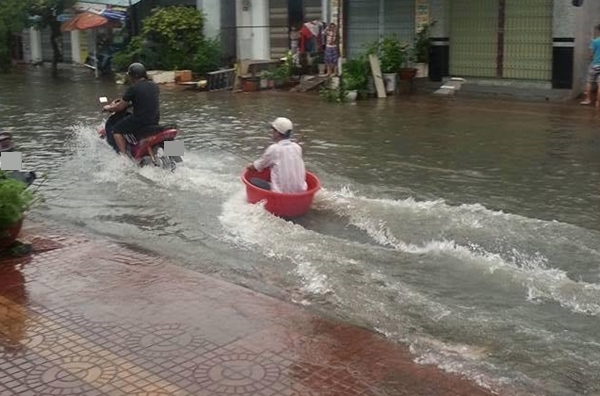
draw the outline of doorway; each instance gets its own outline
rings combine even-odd
[[[298,31],[304,22],[304,0],[289,0],[288,12],[288,16],[289,26],[294,26]]]

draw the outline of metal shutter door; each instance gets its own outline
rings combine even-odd
[[[347,26],[347,43],[348,57],[351,58],[356,56],[365,51],[364,46],[379,39],[379,1],[369,0],[351,0],[347,2],[347,13],[348,17]]]
[[[73,59],[72,54],[72,45],[71,34],[69,33],[63,33],[62,38],[62,46],[63,62],[68,63],[72,63]]]
[[[322,0],[304,0],[304,7],[305,21],[309,21],[317,19],[322,19]],[[329,21],[324,21],[327,22]]]
[[[553,0],[507,0],[506,4],[505,35],[504,49],[505,47],[503,77],[508,78],[550,81],[552,76],[553,14]]]
[[[452,0],[451,4],[450,53],[450,74],[454,76],[487,77],[496,77],[497,59],[498,0]]]
[[[384,36],[396,36],[401,40],[406,42],[412,44],[415,34],[415,0],[385,0],[384,17]]]
[[[287,0],[269,0],[269,20],[271,56],[272,59],[279,59],[285,56],[289,48],[289,38],[288,15],[288,4]]]

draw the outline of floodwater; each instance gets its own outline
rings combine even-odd
[[[169,257],[181,264],[376,330],[393,340],[409,344],[417,361],[462,374],[500,394],[597,395],[600,391],[600,117],[594,109],[546,103],[516,103],[461,98],[403,97],[349,104],[327,104],[312,96],[270,92],[247,94],[185,92],[178,88],[162,88],[162,121],[177,121],[185,147],[184,163],[173,174],[155,169],[134,169],[121,162],[94,133],[104,120],[96,97],[117,95],[124,87],[95,80],[85,72],[62,71],[62,77],[53,81],[48,71],[37,69],[0,77],[0,127],[13,132],[24,156],[24,168],[48,173],[49,179],[40,189],[47,202],[36,210],[36,215],[77,226]],[[247,205],[240,177],[243,167],[270,143],[266,122],[279,115],[295,120],[308,168],[320,176],[323,186],[309,215],[292,223],[274,217],[258,206]]]

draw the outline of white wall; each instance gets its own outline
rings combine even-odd
[[[81,36],[79,30],[75,30],[70,32],[71,36],[71,53],[72,59],[74,63],[83,63],[81,57],[81,51],[80,47],[81,39],[80,41]]]
[[[31,59],[33,63],[38,62],[42,60],[42,42],[41,31],[30,27],[30,37]]]
[[[250,7],[247,11],[243,9],[244,0],[236,0],[237,20],[237,34],[238,40],[237,44],[238,50],[238,59],[270,59],[269,20],[269,5],[268,0],[249,0]]]
[[[208,37],[213,38],[219,35],[221,27],[221,7],[220,0],[197,0],[197,8],[202,11],[203,11],[206,17],[204,30],[204,34]]]

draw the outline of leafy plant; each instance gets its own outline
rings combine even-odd
[[[205,17],[202,12],[194,8],[182,6],[172,6],[154,9],[149,17],[144,20],[141,34],[133,38],[125,49],[116,54],[113,58],[113,63],[118,71],[125,71],[131,62],[143,62],[148,69],[165,69],[169,70],[190,69],[196,74],[203,75],[211,71],[218,69],[221,61],[220,38],[208,39],[203,34]]]
[[[28,21],[35,27],[39,29],[43,29],[49,27],[51,31],[51,44],[53,51],[53,57],[52,64],[53,72],[57,73],[58,62],[62,61],[63,57],[62,50],[62,41],[61,22],[56,18],[66,10],[74,6],[77,0],[29,0],[24,2],[26,5],[26,11],[30,17]]]
[[[367,90],[368,86],[368,78],[370,71],[370,65],[365,55],[361,55],[360,57],[354,59],[350,59],[343,64],[342,69],[342,83],[347,91],[355,90]]]
[[[17,180],[10,178],[2,171],[0,171],[0,229],[8,228],[18,222],[34,201],[34,195],[31,191],[27,190],[27,184]]]
[[[322,87],[319,91],[319,96],[327,102],[335,102],[340,103],[348,101],[347,96],[348,92],[344,86],[341,84],[336,88],[330,88]]]
[[[397,73],[400,69],[408,60],[408,44],[402,42],[398,39],[394,37],[386,37],[386,38],[368,45],[367,50],[367,54],[377,54],[380,60],[382,73]]]
[[[11,55],[10,50],[12,33],[18,32],[25,27],[25,21],[26,17],[25,8],[26,3],[21,0],[0,0],[0,71],[9,71],[11,64]]]
[[[428,63],[429,57],[430,37],[430,33],[431,29],[438,21],[433,21],[432,23],[424,25],[415,37],[412,50],[412,56],[413,60],[417,63]]]
[[[219,37],[211,39],[207,38],[203,38],[193,59],[191,69],[195,74],[204,75],[219,68],[221,56],[221,45]]]
[[[285,62],[270,72],[270,76],[275,80],[281,82],[287,82],[292,75],[293,67],[293,57],[291,51],[289,51],[286,56]]]

